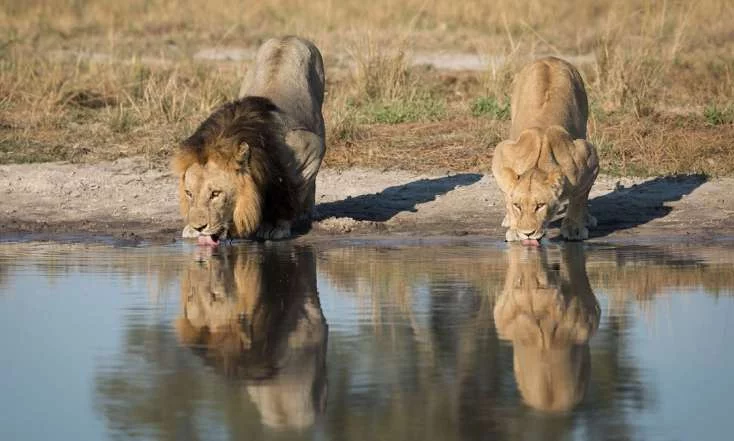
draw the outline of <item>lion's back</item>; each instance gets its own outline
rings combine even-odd
[[[240,97],[252,95],[269,98],[281,110],[286,130],[297,130],[304,129],[324,137],[324,127],[322,108],[324,97],[325,77],[322,57],[317,47],[310,41],[294,36],[268,39],[259,49],[254,63],[244,80],[240,92]]]

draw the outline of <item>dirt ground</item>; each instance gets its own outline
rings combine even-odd
[[[181,224],[176,201],[175,179],[168,170],[152,168],[143,158],[129,158],[110,162],[91,164],[48,163],[0,166],[0,240],[7,241],[27,239],[69,240],[109,240],[126,243],[175,241],[179,236]],[[457,236],[476,235],[505,237],[499,225],[503,214],[501,193],[491,176],[472,173],[421,174],[416,172],[366,169],[324,170],[320,173],[317,185],[317,219],[307,237],[379,235],[416,236]],[[636,239],[679,241],[705,241],[734,236],[734,178],[707,179],[698,175],[652,178],[618,178],[601,175],[597,181],[591,194],[591,211],[600,221],[590,240]],[[557,237],[557,229],[551,231],[549,238]]]

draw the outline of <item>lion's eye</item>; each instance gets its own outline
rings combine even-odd
[[[536,206],[535,211],[538,211],[544,208],[547,205],[544,203],[538,203]]]
[[[192,198],[192,194],[189,190],[185,190],[184,192],[187,198],[191,199]]]
[[[212,191],[210,197],[210,199],[213,199],[221,195],[221,191]]]
[[[516,209],[521,211],[521,205],[517,203],[515,203],[513,204]]]

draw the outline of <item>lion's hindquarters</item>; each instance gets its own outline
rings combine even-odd
[[[319,50],[312,42],[298,37],[289,36],[267,40],[259,49],[255,64],[248,72],[242,84],[239,96],[264,96],[272,100],[285,116],[285,130],[301,127],[324,136],[322,109],[325,84],[323,61]]]
[[[534,127],[544,128],[554,125],[563,126],[573,137],[585,138],[588,113],[588,102],[583,81],[577,69],[566,61],[553,57],[547,57],[536,60],[524,67],[516,76],[511,105],[512,120],[511,137],[515,138],[524,130]]]

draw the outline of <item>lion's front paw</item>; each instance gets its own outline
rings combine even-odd
[[[563,221],[560,232],[563,238],[570,241],[577,241],[584,240],[588,239],[589,235],[589,230],[585,226],[581,226],[575,223]]]
[[[289,238],[291,235],[291,230],[290,223],[286,222],[278,222],[278,226],[275,226],[265,223],[261,225],[256,234],[256,237],[261,240],[279,240]]]
[[[512,229],[508,229],[506,233],[506,241],[510,242],[523,240],[524,239],[519,236],[519,234],[516,230]]]

